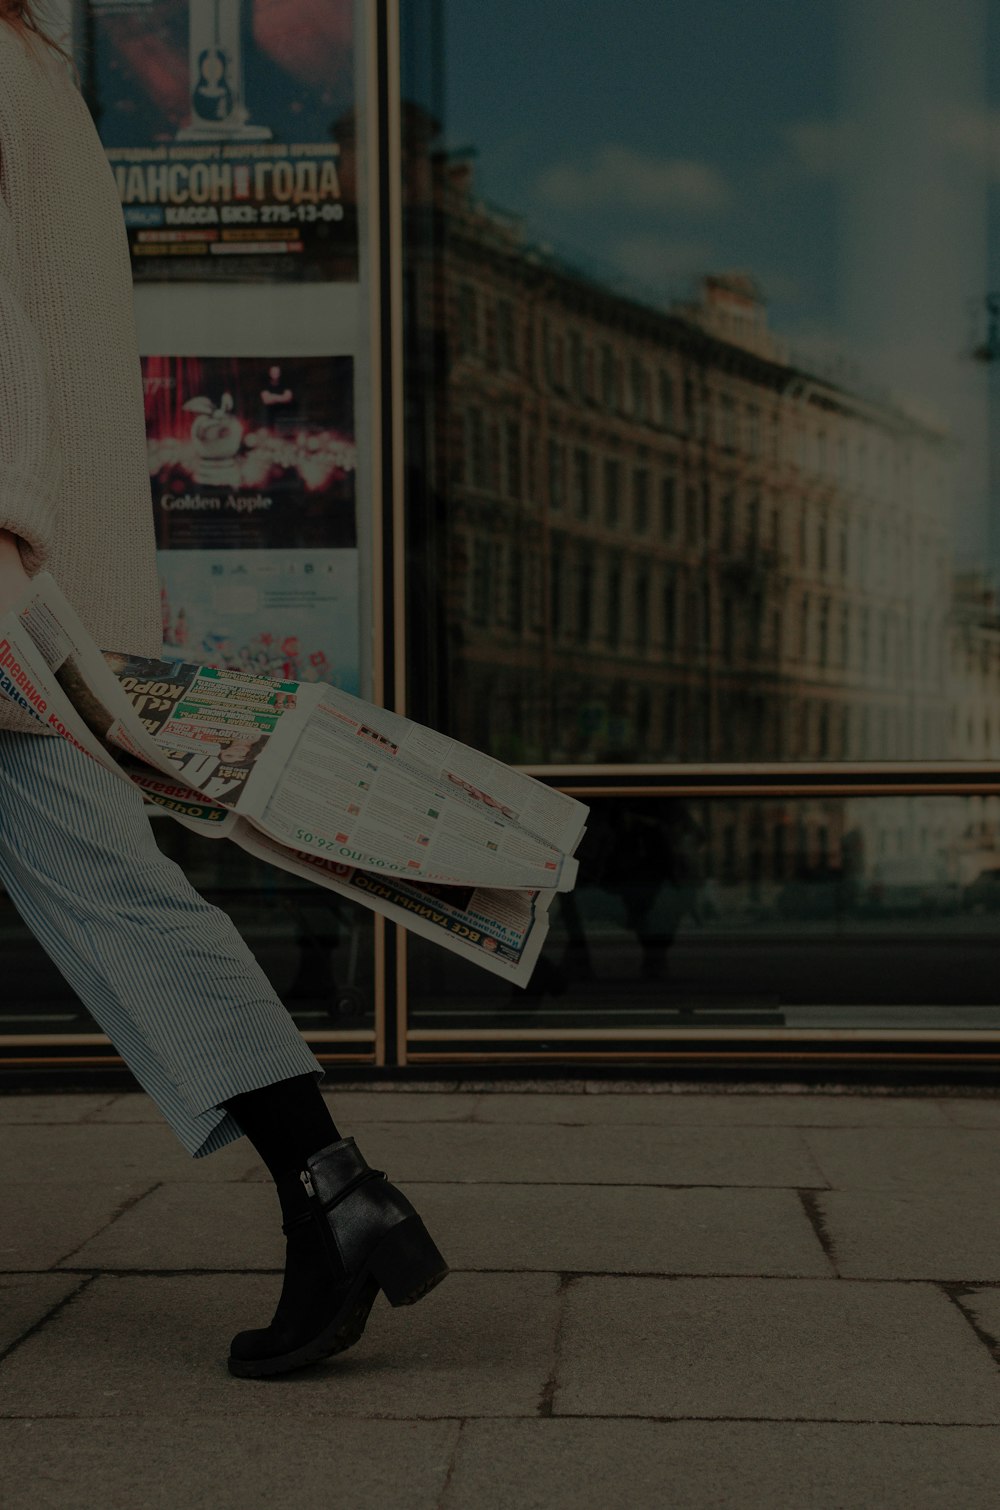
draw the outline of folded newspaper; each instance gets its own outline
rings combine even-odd
[[[522,986],[528,983],[547,931],[547,911],[555,892],[572,890],[578,870],[574,854],[586,829],[587,806],[447,736],[323,683],[284,681],[209,665],[150,659],[99,649],[51,576],[42,571],[0,622],[0,690],[37,721],[140,790],[146,799],[198,833],[229,839],[263,861],[324,886]]]

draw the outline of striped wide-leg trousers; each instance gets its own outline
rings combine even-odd
[[[26,924],[193,1157],[205,1156],[241,1136],[242,1130],[221,1102],[236,1094],[310,1071],[321,1081],[325,1074],[229,917],[199,895],[176,864],[159,851],[140,793],[58,737],[0,731],[0,881]]]

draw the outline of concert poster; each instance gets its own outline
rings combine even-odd
[[[353,0],[87,0],[82,72],[85,92],[119,188],[136,279],[358,281]]]

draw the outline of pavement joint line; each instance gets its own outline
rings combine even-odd
[[[602,1180],[502,1180],[498,1179],[466,1180],[436,1178],[404,1179],[397,1178],[395,1183],[402,1187],[431,1185],[461,1188],[495,1186],[528,1188],[619,1189],[627,1191],[647,1189],[748,1191],[775,1191],[831,1193],[839,1189],[828,1185],[814,1187],[777,1184],[756,1185],[737,1183],[678,1182]],[[204,1182],[168,1177],[157,1182],[157,1187],[176,1187],[223,1189],[228,1185],[271,1184],[270,1178],[255,1167],[250,1173],[226,1181]],[[4,1183],[11,1188],[27,1185],[44,1189],[47,1183],[64,1183],[59,1181],[46,1182],[33,1178],[25,1181],[8,1180]],[[895,1187],[870,1187],[875,1190],[918,1192],[925,1187],[917,1186]]]
[[[751,1280],[774,1283],[807,1282],[856,1286],[877,1285],[951,1287],[961,1292],[1000,1289],[1000,1279],[943,1280],[938,1276],[919,1277],[820,1275],[816,1274],[705,1270],[614,1270],[606,1268],[571,1271],[555,1267],[509,1268],[458,1266],[450,1265],[451,1274],[522,1277],[559,1275],[569,1282],[585,1279],[684,1281],[689,1280]],[[157,1268],[114,1268],[68,1266],[48,1269],[0,1269],[0,1279],[31,1278],[46,1274],[75,1275],[90,1279],[136,1277],[146,1279],[178,1277],[202,1277],[281,1276],[285,1271],[280,1267],[213,1268],[205,1267]],[[990,1341],[988,1345],[996,1347],[1000,1363],[1000,1345]]]
[[[558,1308],[553,1340],[552,1366],[541,1392],[537,1413],[539,1418],[551,1418],[554,1412],[554,1400],[557,1383],[562,1338],[566,1316],[565,1298],[570,1288],[579,1276],[570,1271],[560,1271],[556,1296]]]
[[[458,1454],[467,1417],[458,1420],[458,1428],[451,1451],[445,1475],[436,1505],[435,1510],[441,1510],[447,1499],[457,1464]]]
[[[29,1339],[35,1335],[66,1307],[80,1296],[94,1281],[95,1275],[83,1277],[83,1281],[67,1295],[57,1302],[10,1344],[0,1350],[0,1367],[5,1363],[12,1353]]]
[[[799,1190],[814,1190],[825,1194],[836,1188],[828,1185],[812,1187],[791,1186],[787,1184],[767,1184],[757,1185],[737,1183],[681,1182],[602,1180],[493,1180],[487,1180],[426,1179],[397,1179],[396,1183],[407,1186],[431,1184],[453,1186],[457,1188],[472,1186],[506,1186],[547,1188],[555,1186],[585,1189],[594,1188],[612,1188],[630,1191],[644,1189],[674,1189],[681,1190],[704,1189],[733,1191],[772,1190],[794,1191]],[[906,1191],[923,1188],[906,1186]],[[879,1189],[888,1187],[873,1187]]]
[[[382,1116],[356,1117],[351,1122],[352,1127],[404,1126],[489,1127],[507,1131],[514,1127],[535,1127],[577,1129],[584,1128],[596,1132],[604,1131],[608,1128],[657,1128],[663,1131],[699,1130],[726,1131],[734,1130],[846,1132],[902,1131],[934,1135],[946,1130],[996,1132],[1000,1129],[971,1124],[952,1122],[949,1129],[937,1124],[909,1126],[896,1123],[807,1121],[784,1122],[734,1121],[713,1125],[698,1121],[665,1121],[661,1119],[597,1122],[588,1119],[582,1120],[532,1119],[531,1114],[520,1117],[517,1122],[472,1115],[460,1118],[428,1115],[419,1118]],[[79,1126],[85,1123],[50,1123],[34,1120],[30,1126]],[[137,1119],[133,1122],[117,1121],[114,1125],[154,1125]]]
[[[981,1324],[972,1313],[970,1308],[963,1302],[966,1296],[973,1294],[984,1286],[945,1281],[938,1281],[939,1288],[959,1311],[963,1318],[989,1353],[994,1363],[1000,1366],[1000,1341]]]
[[[717,1184],[705,1182],[675,1183],[652,1181],[592,1180],[540,1180],[536,1179],[502,1180],[497,1179],[465,1180],[434,1178],[417,1179],[396,1177],[395,1183],[401,1187],[432,1185],[462,1188],[493,1186],[548,1189],[552,1188],[595,1189],[613,1188],[628,1191],[647,1189],[712,1190],[741,1192],[756,1191],[788,1191],[815,1190],[820,1193],[830,1193],[838,1188],[829,1185],[814,1187],[791,1186],[787,1184],[759,1185],[732,1183]],[[238,1180],[216,1183],[212,1188],[227,1184],[267,1184],[268,1177],[257,1175],[250,1179],[242,1177]],[[867,1190],[914,1193],[924,1188],[920,1186],[882,1187],[860,1187]],[[188,1180],[168,1180],[161,1183],[177,1186],[196,1183]],[[37,1179],[20,1183],[38,1184]],[[10,1180],[10,1186],[18,1183]]]
[[[615,1421],[639,1420],[660,1423],[685,1422],[725,1422],[761,1424],[842,1424],[867,1427],[888,1426],[925,1430],[930,1427],[946,1430],[974,1427],[992,1431],[1000,1431],[1000,1418],[993,1422],[956,1420],[944,1421],[921,1417],[908,1419],[869,1417],[858,1418],[835,1416],[801,1416],[695,1415],[627,1415],[606,1413],[576,1414],[567,1412],[551,1417],[556,1421],[586,1420]]]
[[[710,1423],[761,1424],[851,1425],[865,1428],[892,1427],[914,1431],[979,1429],[1000,1433],[1000,1419],[992,1422],[958,1420],[944,1421],[921,1417],[913,1419],[832,1416],[660,1415],[566,1412],[544,1418],[554,1425],[576,1421],[641,1422],[666,1425],[693,1422]],[[157,1420],[224,1420],[228,1417],[222,1412],[207,1415],[189,1410],[174,1412],[158,1407],[155,1413],[142,1411],[100,1411],[15,1413],[0,1410],[0,1421],[77,1421],[144,1420],[154,1413]],[[538,1415],[519,1412],[473,1414],[403,1415],[368,1411],[356,1415],[349,1409],[338,1408],[337,1421],[397,1423],[427,1425],[438,1422],[456,1422],[462,1427],[469,1423],[514,1421],[533,1422],[539,1419]],[[316,1377],[335,1377],[337,1364],[330,1359],[330,1366]]]
[[[117,1098],[112,1095],[106,1102],[86,1113],[81,1116],[78,1125],[87,1125],[96,1116],[101,1112],[106,1110],[112,1105]]]
[[[89,1242],[97,1238],[116,1222],[125,1213],[161,1187],[163,1181],[156,1181],[149,1188],[123,1200],[109,1218],[107,1222],[72,1247],[61,1258],[54,1260],[49,1270],[57,1269]]]
[[[1000,1128],[950,1120],[947,1128],[932,1124],[908,1126],[892,1122],[883,1123],[866,1121],[856,1123],[800,1120],[792,1122],[731,1121],[713,1126],[699,1121],[631,1120],[627,1122],[580,1120],[533,1119],[530,1114],[520,1117],[516,1123],[471,1114],[460,1118],[425,1114],[419,1117],[361,1116],[352,1119],[351,1127],[407,1126],[486,1127],[508,1131],[512,1128],[534,1127],[576,1129],[604,1132],[609,1127],[636,1129],[657,1128],[663,1131],[703,1130],[722,1131],[751,1130],[792,1132],[796,1131],[847,1132],[905,1131],[909,1134],[940,1135],[942,1131],[998,1133]],[[160,1123],[154,1118],[100,1120],[99,1111],[81,1115],[78,1120],[32,1118],[23,1122],[11,1120],[3,1126],[57,1127],[64,1129],[79,1127],[160,1127]]]
[[[820,1206],[818,1197],[821,1192],[813,1189],[799,1188],[797,1192],[806,1216],[836,1277],[840,1277],[840,1273],[834,1241],[827,1225],[825,1215]]]
[[[389,1101],[395,1095],[419,1098],[432,1095],[479,1096],[527,1095],[542,1098],[554,1094],[585,1097],[643,1097],[651,1100],[713,1098],[731,1101],[772,1098],[785,1100],[818,1098],[845,1101],[931,1101],[945,1104],[963,1101],[1000,1100],[1000,1093],[993,1084],[898,1085],[790,1082],[673,1082],[664,1080],[607,1082],[562,1080],[557,1077],[541,1083],[537,1081],[514,1081],[414,1083],[352,1082],[341,1085],[324,1083],[320,1088],[324,1098],[361,1094],[379,1096]],[[102,1093],[86,1087],[18,1087],[0,1084],[0,1100],[31,1100],[52,1095],[65,1099]],[[149,1098],[139,1091],[107,1091],[113,1105],[131,1099],[149,1104]]]
[[[766,1184],[756,1185],[737,1183],[678,1182],[603,1180],[522,1180],[496,1179],[464,1180],[437,1178],[396,1178],[398,1185],[444,1185],[462,1188],[473,1186],[538,1187],[565,1186],[575,1188],[613,1188],[626,1190],[655,1189],[706,1189],[735,1191],[772,1190],[832,1192],[837,1188],[826,1185],[816,1187]],[[260,1172],[255,1166],[250,1176],[242,1175],[226,1181],[198,1181],[168,1176],[156,1182],[158,1187],[177,1187],[223,1189],[230,1185],[256,1184],[267,1185],[272,1183],[269,1176]],[[10,1179],[3,1182],[8,1187],[28,1186],[42,1190],[49,1184],[68,1183],[60,1180],[46,1181],[33,1177],[25,1180]],[[922,1186],[904,1186],[907,1192],[919,1191]],[[869,1187],[876,1190],[889,1189],[895,1191],[897,1187]],[[93,1183],[123,1183],[119,1180]]]

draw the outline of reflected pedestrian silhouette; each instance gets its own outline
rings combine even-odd
[[[566,934],[565,953],[559,963],[543,955],[525,994],[532,995],[563,995],[572,982],[591,980],[597,976],[578,899],[580,893],[599,891],[618,899],[623,909],[625,927],[641,947],[640,979],[649,982],[663,981],[668,975],[669,951],[682,921],[689,914],[700,927],[715,910],[705,893],[707,837],[685,799],[676,797],[641,797],[620,808],[609,803],[594,804],[587,832],[577,853],[581,868],[576,891],[557,895],[553,906]]]

